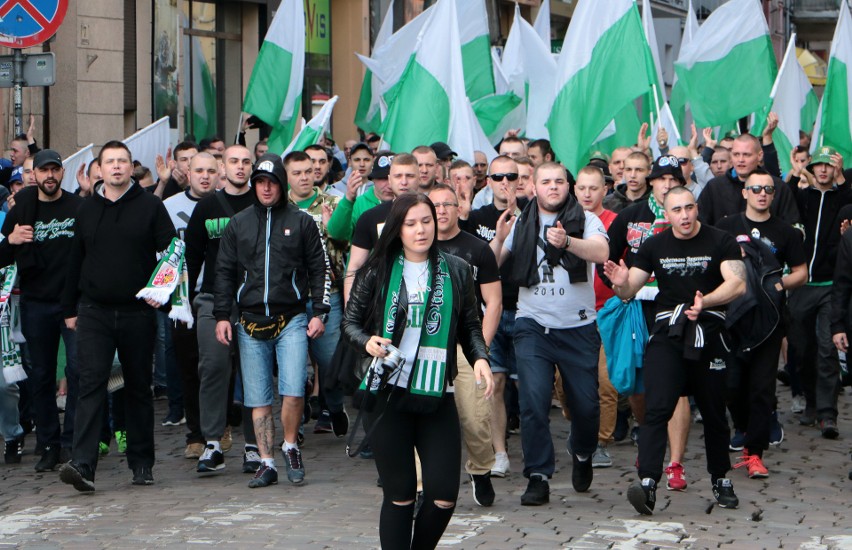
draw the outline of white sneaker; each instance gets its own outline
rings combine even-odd
[[[496,477],[504,478],[510,469],[510,464],[507,453],[503,452],[499,453],[495,453],[495,462],[494,466],[491,471],[491,476]]]
[[[804,395],[793,396],[791,407],[791,413],[799,414],[805,411],[806,405],[806,399]]]

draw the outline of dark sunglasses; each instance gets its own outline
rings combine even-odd
[[[509,181],[516,181],[520,175],[517,173],[497,173],[489,175],[489,178],[496,182],[502,182],[504,177]]]
[[[747,187],[752,193],[756,194],[760,194],[761,191],[765,191],[769,196],[775,193],[775,185],[752,185]]]

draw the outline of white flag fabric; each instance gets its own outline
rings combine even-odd
[[[255,115],[274,128],[268,140],[269,151],[280,154],[292,139],[299,117],[302,95],[305,64],[305,20],[303,0],[283,0],[280,5],[267,32],[255,63],[245,96],[243,111]]]
[[[670,99],[670,105],[679,129],[683,129],[687,119],[686,114],[688,107],[683,86],[678,85],[678,78],[676,72],[673,78],[672,91]],[[697,19],[691,0],[689,0],[687,13],[684,26],[680,48],[683,49],[687,47],[699,29],[699,25]]]
[[[542,2],[533,25],[533,27],[542,40],[542,41],[546,46],[549,53],[551,49],[551,19],[550,0],[542,0]]]
[[[470,103],[466,96],[458,29],[455,22],[456,12],[455,0],[442,0],[429,9],[428,18],[417,37],[413,55],[404,71],[404,76],[385,97],[388,104],[388,113],[384,125],[384,139],[394,151],[409,151],[419,145],[441,141],[445,142],[463,159],[471,161],[475,150],[485,151],[493,150],[477,121]]]
[[[751,114],[764,107],[777,73],[777,67],[767,24],[760,0],[730,0],[715,10],[701,26],[687,46],[682,48],[675,66],[678,77],[678,85],[684,86],[684,93],[697,124],[704,127],[724,124]],[[732,83],[749,83],[745,85],[731,87]]]
[[[565,38],[558,63],[556,82],[556,96],[547,126],[553,148],[557,156],[572,173],[577,173],[586,162],[589,148],[604,129],[628,103],[649,90],[651,86],[647,68],[650,64],[649,53],[638,12],[632,0],[612,0],[605,2],[594,0],[579,0]],[[619,84],[613,86],[612,67],[619,67]]]
[[[541,138],[550,139],[546,125],[555,96],[555,78],[557,66],[549,51],[532,26],[521,16],[519,7],[516,3],[514,19],[505,46],[502,61],[502,68],[512,91],[525,101],[522,105],[527,118],[521,129],[527,137],[535,139]]]
[[[84,165],[84,171],[94,159],[93,152],[93,144],[90,144],[63,160],[64,175],[61,184],[62,189],[67,192],[72,193],[77,189],[78,185],[76,175],[80,167]]]
[[[162,155],[165,157],[170,145],[169,126],[169,117],[165,116],[128,137],[124,141],[125,145],[130,149],[133,160],[138,161],[144,166],[148,168],[154,173],[156,173],[156,165],[155,163],[157,155]]]
[[[650,0],[643,0],[642,17],[643,26],[654,64],[654,74],[656,78],[656,100],[654,102],[653,91],[646,96],[648,103],[647,109],[654,113],[653,119],[654,123],[651,128],[651,147],[654,158],[660,157],[661,151],[656,137],[661,127],[665,129],[668,135],[667,147],[670,149],[680,144],[680,134],[671,111],[666,101],[665,83],[663,77],[655,28],[650,6]]]
[[[285,150],[282,157],[292,151],[300,151],[311,145],[317,144],[329,127],[335,104],[338,100],[338,96],[335,95],[325,103],[316,116],[311,119],[307,124],[303,124],[301,131]]]
[[[811,148],[813,153],[818,147],[827,146],[835,148],[844,158],[845,166],[852,157],[852,91],[852,29],[852,18],[847,0],[842,0],[839,7],[840,14],[831,47],[826,83],[818,114],[817,124],[814,130]]]
[[[382,109],[380,88],[380,80],[367,67],[362,83],[361,91],[354,121],[357,126],[367,132],[379,133],[381,129]],[[394,17],[393,19],[394,4],[392,0],[389,5],[373,46],[373,50],[381,48],[393,34]],[[368,67],[368,58],[355,54]]]

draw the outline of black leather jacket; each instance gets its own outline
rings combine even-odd
[[[447,348],[450,379],[454,379],[457,372],[456,343],[460,344],[467,361],[472,365],[479,359],[488,360],[488,355],[477,310],[477,304],[470,267],[463,259],[447,254],[443,254],[448,266],[453,290],[453,311]],[[342,332],[348,343],[363,354],[367,343],[371,336],[382,333],[381,326],[384,322],[384,317],[375,319],[371,327],[364,327],[370,306],[375,294],[386,295],[378,284],[375,271],[369,272],[359,272],[354,282],[344,314],[342,325]],[[394,345],[398,344],[405,329],[405,323],[396,323],[396,329],[392,338]],[[404,311],[407,306],[407,296],[403,292],[400,297],[399,310]]]

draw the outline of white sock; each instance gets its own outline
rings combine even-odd
[[[578,454],[576,456],[578,461],[580,462],[584,462],[588,460],[589,456],[582,456]]]
[[[263,464],[270,468],[274,470],[276,469],[275,465],[275,461],[274,458],[262,458],[261,460]]]
[[[206,445],[210,446],[212,445],[215,451],[217,451],[221,452],[220,442],[218,441],[208,441]]]
[[[298,447],[297,443],[293,443],[287,442],[285,439],[283,449],[285,452],[291,449],[298,449]]]

